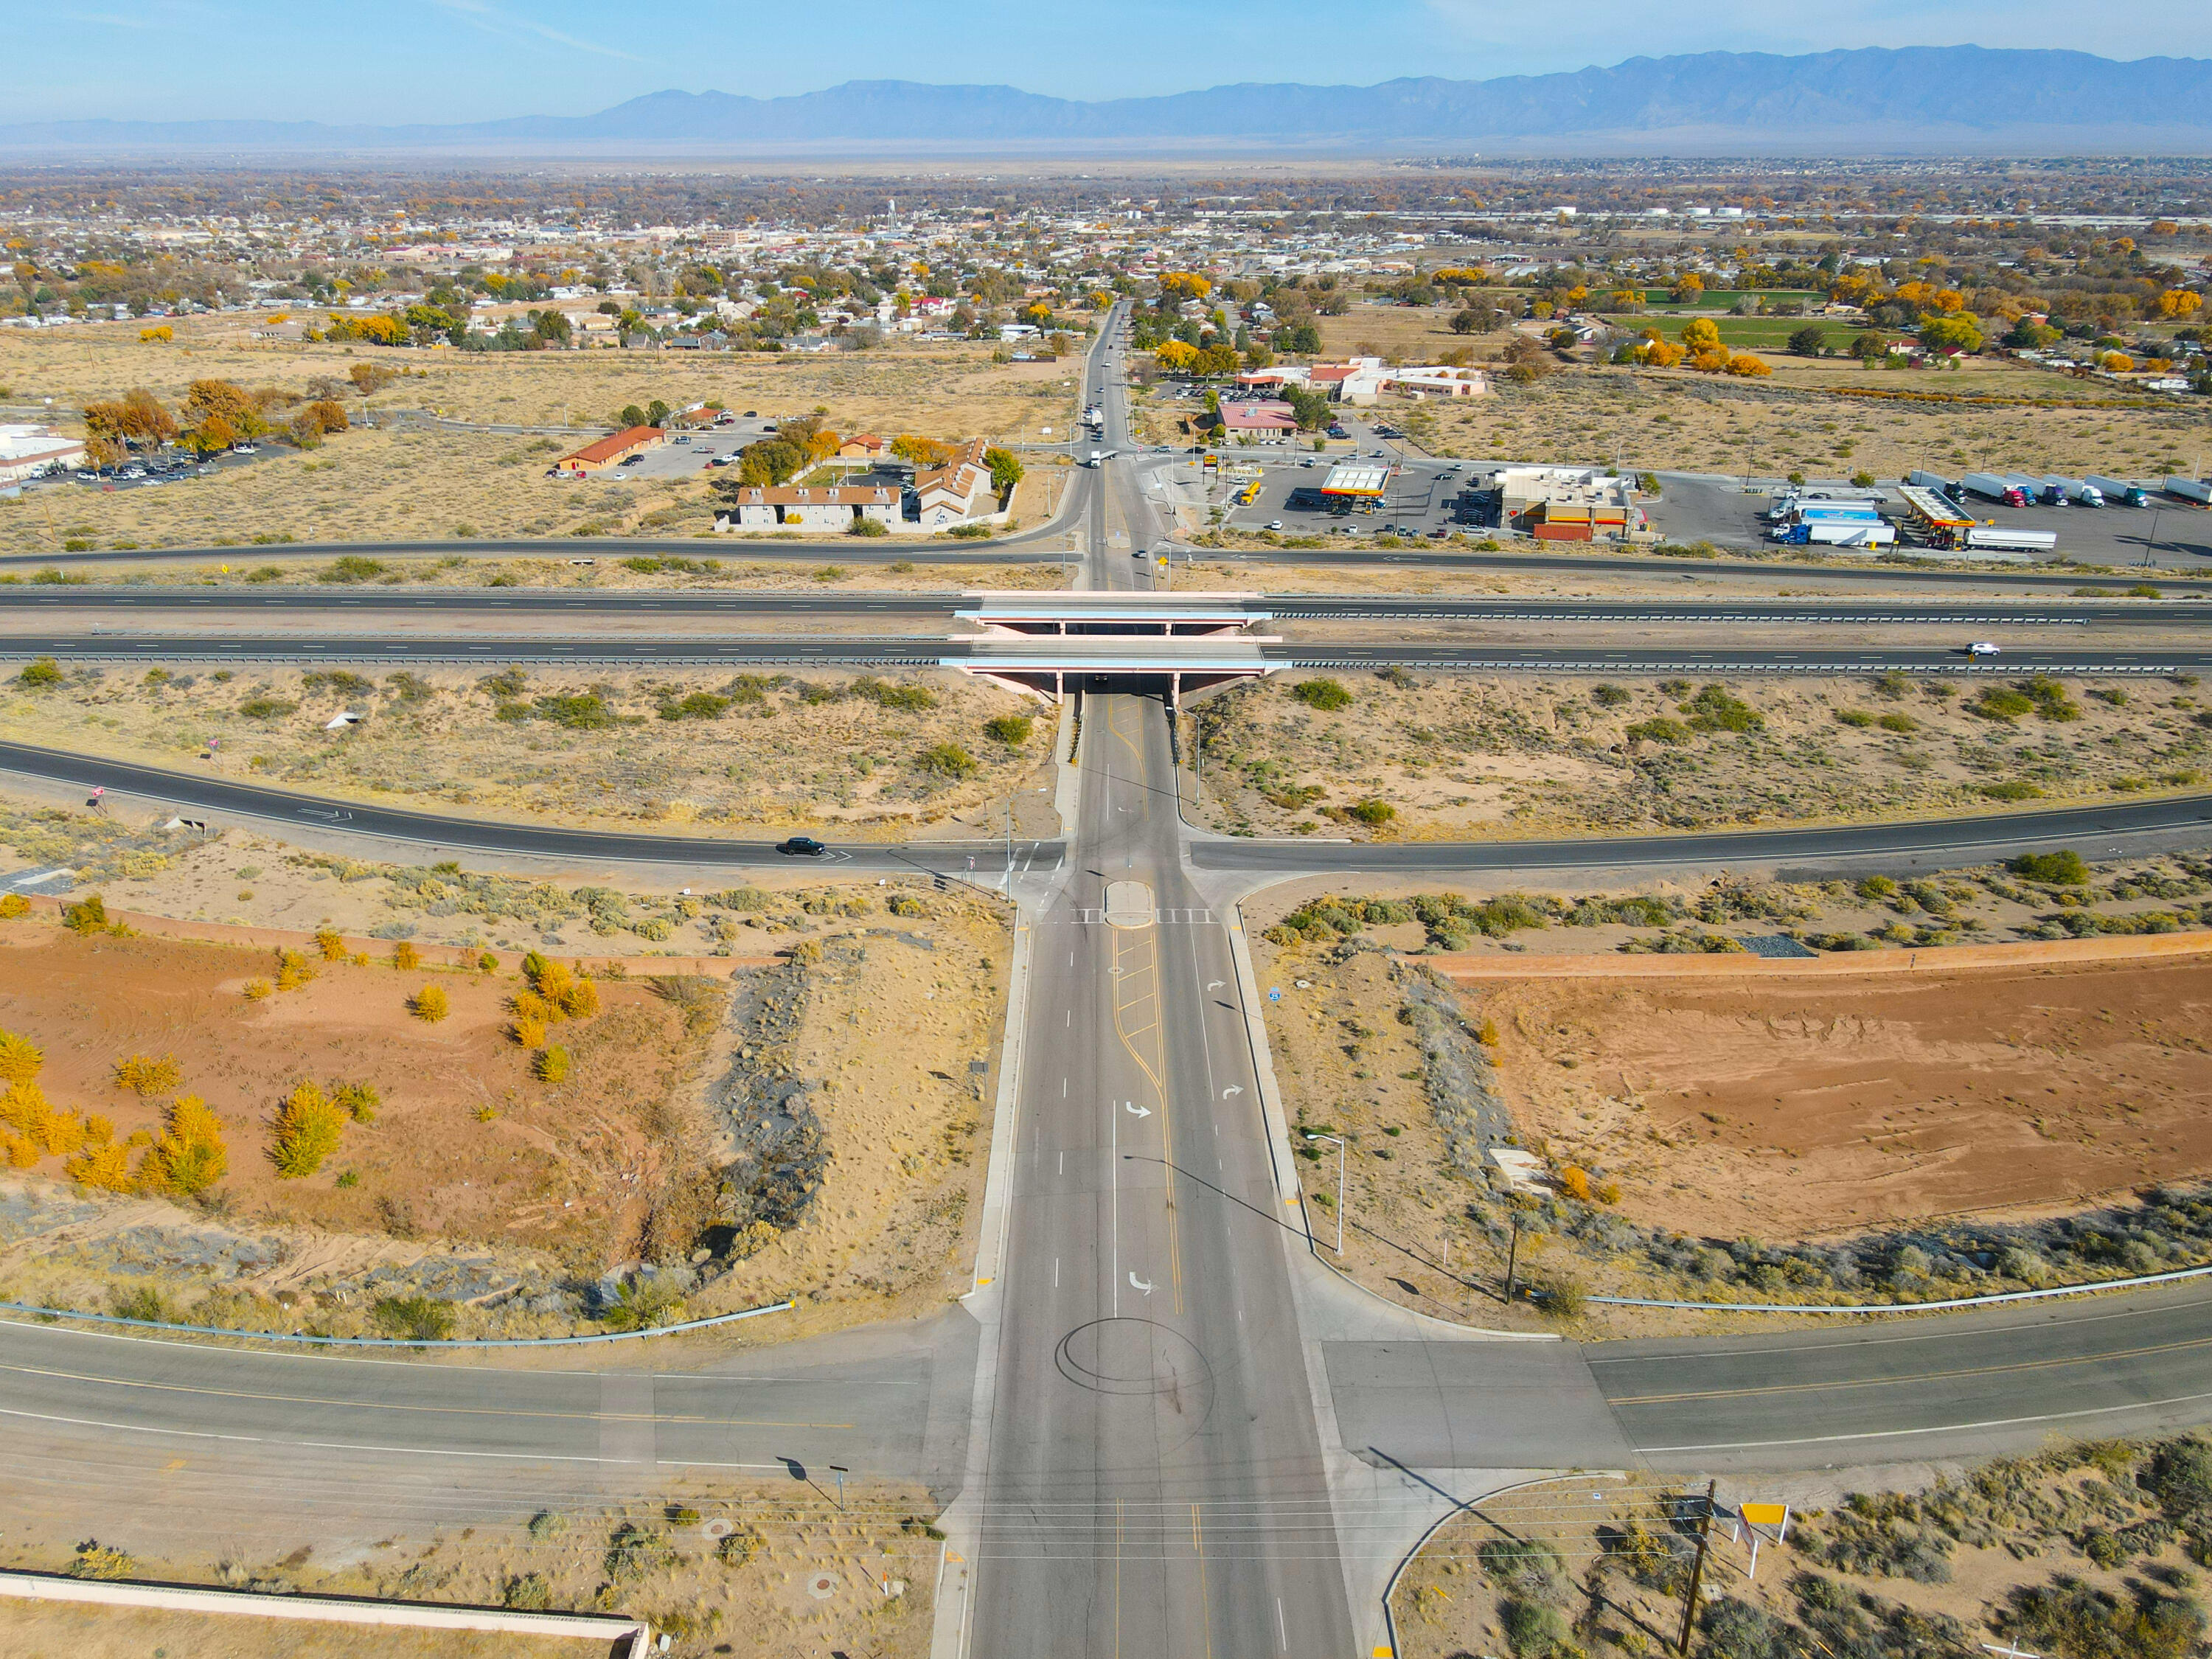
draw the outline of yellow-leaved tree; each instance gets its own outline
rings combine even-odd
[[[191,1196],[207,1189],[227,1171],[227,1153],[218,1119],[198,1096],[180,1096],[166,1109],[164,1131],[148,1150],[138,1171],[137,1182],[141,1190],[154,1194]]]

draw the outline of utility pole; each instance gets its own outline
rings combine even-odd
[[[1682,1626],[1677,1645],[1679,1654],[1687,1656],[1710,1541],[1712,1516],[1717,1489],[1717,1480],[1710,1480],[1700,1523],[1698,1547],[1686,1593]]]
[[[1516,1202],[1510,1206],[1512,1234],[1510,1248],[1504,1300],[1509,1306],[1513,1301],[1518,1245],[1521,1235],[1522,1212]]]

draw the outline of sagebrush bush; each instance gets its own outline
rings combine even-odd
[[[565,1080],[570,1070],[570,1055],[564,1047],[555,1045],[545,1048],[538,1054],[533,1068],[538,1079],[548,1084],[557,1084]]]
[[[313,1176],[339,1145],[345,1118],[318,1085],[310,1080],[300,1083],[280,1106],[273,1120],[270,1158],[280,1177],[295,1179]]]
[[[180,1069],[173,1054],[157,1059],[137,1054],[115,1062],[113,1080],[117,1086],[144,1097],[169,1092],[181,1081]]]
[[[410,1009],[415,1017],[427,1023],[438,1023],[447,1018],[450,1012],[449,1000],[445,988],[436,985],[427,985],[417,990],[410,1000]]]

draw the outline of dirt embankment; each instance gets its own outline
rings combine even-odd
[[[1208,823],[1233,831],[1416,839],[1625,833],[1990,811],[1998,803],[2108,798],[2200,787],[2212,773],[2212,719],[2191,676],[2115,684],[2026,679],[1966,686],[1893,674],[1867,678],[1608,683],[1582,677],[1480,678],[1387,672],[1382,675],[1279,676],[1205,702],[1192,716],[1204,736],[1206,770],[1201,807]]]
[[[720,978],[596,979],[599,1011],[520,1038],[527,987],[515,975],[311,957],[312,979],[253,998],[248,989],[285,982],[277,953],[144,937],[79,936],[38,916],[0,928],[0,1023],[44,1051],[38,1086],[71,1129],[9,1136],[19,1168],[0,1208],[0,1282],[6,1297],[105,1311],[118,1289],[143,1292],[139,1315],[264,1330],[300,1323],[336,1335],[370,1331],[379,1301],[417,1295],[446,1304],[460,1334],[546,1334],[601,1316],[645,1280],[656,1322],[803,1296],[809,1328],[919,1305],[957,1281],[970,1244],[988,1067],[1002,1011],[1006,934],[987,902],[962,894],[898,895],[887,926],[855,921],[876,904],[856,891],[845,900],[842,934],[799,939],[789,961]],[[183,1094],[203,1097],[216,1118],[226,1168],[198,1196],[140,1190],[148,1151]],[[285,1174],[276,1158],[281,1106],[302,1083],[374,1091],[308,1173]],[[112,1175],[68,1163],[94,1116],[106,1121],[123,1161]],[[116,1085],[116,1063],[136,1054],[173,1063],[143,1094]],[[447,1012],[434,1022],[418,1017],[425,987],[444,993]]]
[[[807,677],[675,670],[649,674],[508,668],[484,676],[440,670],[367,676],[345,669],[254,672],[77,668],[49,688],[11,684],[0,701],[0,733],[28,743],[352,798],[573,824],[652,823],[677,830],[835,826],[840,832],[905,836],[1018,795],[1029,800],[1050,763],[1051,726],[1030,700],[957,674],[922,672],[884,678],[829,671]]]

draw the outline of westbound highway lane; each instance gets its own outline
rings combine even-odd
[[[930,667],[967,655],[967,641],[931,635],[729,637],[708,633],[657,636],[522,635],[448,635],[372,633],[251,635],[118,633],[0,635],[0,658],[46,657],[81,661],[621,664]],[[1262,648],[1265,659],[1285,668],[1370,670],[1396,666],[1459,673],[1584,673],[1628,677],[1682,673],[1723,675],[1937,673],[2093,675],[2201,672],[2212,667],[2212,643],[2166,648],[2072,648],[2036,642],[1994,661],[1936,647],[1871,646],[1787,650],[1710,649],[1687,644],[1654,648],[1592,649],[1562,641],[1541,646],[1367,643],[1308,639]]]
[[[323,831],[396,840],[434,849],[525,855],[563,860],[715,867],[778,866],[844,872],[1000,874],[1006,867],[1005,842],[987,838],[969,842],[841,844],[821,860],[781,855],[773,842],[649,835],[462,818],[264,787],[258,785],[0,742],[0,771],[86,789],[127,793],[165,808]],[[1053,870],[1066,855],[1063,842],[1015,840],[1012,844],[1015,874]]]

